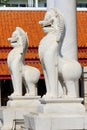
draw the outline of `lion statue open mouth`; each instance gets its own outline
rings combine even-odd
[[[13,96],[22,96],[22,83],[24,83],[26,90],[26,95],[33,96],[37,95],[37,90],[36,85],[39,79],[40,75],[40,71],[36,68],[31,66],[25,65],[25,55],[27,51],[28,47],[28,38],[27,34],[22,28],[18,27],[16,27],[16,30],[12,33],[12,37],[10,38],[8,38],[8,40],[11,44],[11,45],[13,48],[8,55],[7,61],[8,65],[8,66],[10,70],[13,86],[14,92],[10,95]]]

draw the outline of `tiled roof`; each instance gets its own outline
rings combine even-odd
[[[29,47],[28,51],[26,55],[26,64],[39,68],[42,74],[42,71],[39,60],[38,51],[38,45],[41,39],[44,35],[44,33],[42,31],[41,26],[37,23],[42,19],[43,19],[45,12],[46,11],[0,11],[0,74],[1,78],[9,78],[9,72],[7,64],[7,56],[10,50],[11,50],[10,45],[10,43],[6,40],[10,37],[11,37],[12,32],[14,31],[17,26],[21,27],[28,33],[29,39]]]
[[[39,20],[43,19],[44,17],[45,11],[28,11],[30,10],[22,11],[2,11],[4,10],[0,11],[0,78],[5,79],[5,78],[9,78],[9,72],[7,64],[7,56],[10,50],[11,50],[10,45],[10,44],[7,40],[7,38],[11,36],[12,32],[14,31],[17,26],[21,27],[28,33],[29,39],[29,46],[28,51],[26,55],[26,64],[37,67],[41,71],[41,75],[43,75],[42,69],[41,66],[39,59],[38,52],[38,46],[41,39],[45,34],[43,33],[40,25],[38,24]],[[79,11],[77,13],[78,37],[78,57],[80,62],[82,66],[87,66],[87,12],[83,12]]]
[[[78,35],[78,47],[81,47],[79,48],[83,47],[87,47],[87,11],[81,12],[82,11],[78,11],[77,14],[77,21],[78,25],[77,23]]]
[[[77,24],[78,38],[78,54],[79,62],[80,62],[82,66],[87,66],[87,11],[78,11],[77,14]]]
[[[30,43],[29,44],[30,47],[37,47],[41,38],[42,36],[43,38],[43,33],[40,26],[39,27],[38,21],[42,19],[43,19],[44,13],[46,12],[36,11],[38,12],[34,11],[0,11],[0,47],[10,47],[10,45],[8,41],[7,43],[7,38],[11,36],[12,32],[14,31],[17,26],[22,27],[28,34]]]

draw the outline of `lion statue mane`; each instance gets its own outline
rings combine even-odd
[[[22,96],[22,83],[23,83],[26,89],[26,94],[24,95],[35,96],[37,94],[37,90],[36,85],[38,81],[40,76],[40,72],[37,68],[30,66],[26,65],[25,62],[25,55],[27,51],[28,47],[28,38],[27,34],[22,28],[18,27],[16,27],[16,30],[12,33],[12,37],[7,39],[9,40],[8,41],[12,44],[10,45],[14,48],[9,52],[7,59],[7,61],[10,72],[12,80],[13,87],[14,91],[11,95],[12,96]]]

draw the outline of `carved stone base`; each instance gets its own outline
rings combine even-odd
[[[36,107],[41,103],[39,102],[40,96],[16,96],[18,97],[14,96],[16,97],[10,96],[9,97],[9,101],[7,102],[7,106],[18,107],[25,107],[25,106],[30,108],[33,107],[31,108]]]
[[[27,97],[23,96],[17,97],[11,97],[10,95],[9,99],[10,99],[7,104],[7,107],[1,107],[0,110],[0,118],[2,125],[0,125],[0,130],[10,130],[13,129],[11,130],[16,129],[14,128],[12,129],[12,128],[14,124],[14,120],[18,119],[16,120],[24,119],[24,115],[29,114],[29,112],[34,111],[32,112],[37,112],[38,109],[37,109],[40,103],[39,100],[40,97],[39,96],[31,97],[25,96]],[[16,128],[18,130],[22,130],[18,128],[18,129]],[[20,123],[19,126],[17,127],[20,127]]]
[[[25,107],[27,108],[23,107],[21,108],[7,107],[1,107],[0,110],[0,118],[1,122],[0,126],[0,130],[14,130],[15,129],[15,125],[14,125],[16,120],[19,120],[19,122],[22,118],[22,120],[25,118],[23,117],[26,113],[27,114],[32,110],[28,108],[30,107]],[[20,127],[24,125],[25,124],[21,123],[16,126],[16,130],[22,130],[17,128],[22,128]],[[23,122],[25,121],[21,121]]]
[[[40,103],[39,110],[38,111],[42,113],[55,113],[59,114],[57,113],[62,114],[68,114],[75,113],[73,114],[81,113],[85,112],[85,107],[81,103],[83,100],[83,98],[68,98],[70,99],[66,98],[60,98],[58,99],[40,99],[41,105]]]
[[[84,116],[82,115],[72,115],[74,114],[67,115],[63,115],[59,114],[61,115],[55,114],[51,115],[47,114],[39,114],[41,113],[37,114],[32,114],[32,113],[29,115],[24,116],[25,122],[25,124],[26,130],[30,130],[28,129],[33,130],[83,130],[84,128]]]
[[[15,117],[15,109],[14,108],[2,107],[0,109],[0,118],[2,125],[0,126],[0,130],[10,130],[11,129],[13,124],[13,120]]]
[[[79,98],[65,99],[65,98],[63,99],[41,99],[40,102],[41,100],[41,105],[39,106],[38,113],[31,113],[27,115],[24,116],[26,130],[32,129],[33,130],[81,130],[85,129],[84,123],[87,123],[85,119],[85,107],[80,103],[84,100]]]

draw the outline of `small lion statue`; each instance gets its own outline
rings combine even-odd
[[[78,61],[71,59],[70,59],[61,54],[63,40],[65,35],[65,27],[64,20],[62,15],[57,9],[53,8],[46,13],[44,20],[39,22],[39,24],[41,24],[43,28],[43,30],[47,35],[40,41],[39,50],[39,55],[43,70],[45,79],[47,92],[45,96],[42,98],[49,98],[66,97],[77,97],[76,88],[76,84],[75,86],[76,81],[80,78],[82,70],[81,66]],[[60,93],[60,95],[57,94]],[[67,42],[66,44],[68,44]],[[60,88],[61,86],[61,90]],[[59,91],[61,92],[58,92]]]
[[[26,94],[24,95],[35,96],[37,94],[37,90],[36,85],[39,79],[40,75],[40,71],[36,68],[31,66],[25,65],[24,59],[25,61],[25,55],[27,51],[28,47],[28,38],[27,34],[22,28],[18,27],[16,27],[16,30],[12,33],[12,37],[7,39],[9,40],[8,41],[12,44],[10,45],[14,48],[9,52],[7,59],[8,66],[10,71],[13,85],[14,92],[10,95],[13,96],[22,96],[22,83],[24,83],[26,90]]]

